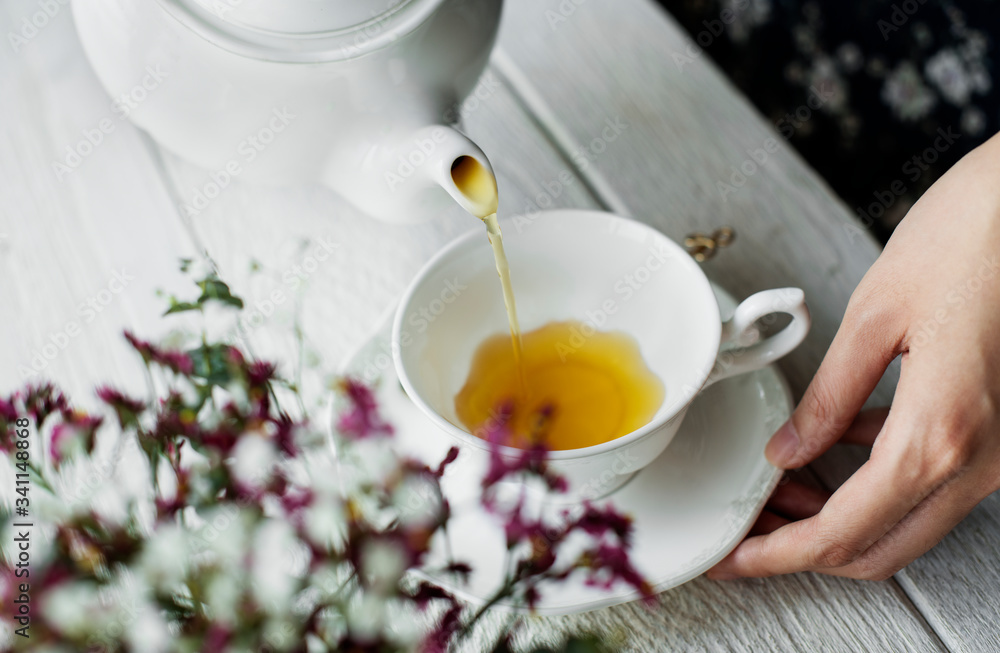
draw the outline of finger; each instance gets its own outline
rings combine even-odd
[[[842,443],[859,445],[871,447],[882,430],[889,413],[889,407],[881,407],[862,411],[855,419],[839,441]]]
[[[791,418],[774,435],[766,447],[765,456],[777,467],[787,469],[799,467],[817,458],[845,433],[877,384],[889,364],[897,354],[901,335],[881,322],[877,312],[866,307],[871,303],[853,299],[842,324],[816,374]]]
[[[853,563],[938,487],[944,483],[951,473],[946,463],[937,469],[927,458],[923,446],[907,446],[909,440],[922,440],[925,434],[914,430],[913,424],[921,421],[908,418],[924,416],[923,424],[931,424],[930,419],[910,406],[904,406],[909,409],[906,429],[908,438],[887,438],[891,445],[882,448],[833,494],[819,513],[812,517],[791,523],[767,535],[748,538],[717,566],[718,573],[731,577],[749,576],[760,577],[809,570],[832,570]],[[906,397],[907,378],[905,374],[900,383],[900,392]],[[892,413],[884,426],[887,432],[895,428]]]
[[[789,480],[788,482],[778,486],[768,501],[767,509],[790,520],[799,520],[811,517],[820,512],[832,494],[825,490],[810,487],[801,483]]]
[[[824,573],[853,578],[872,580],[885,580],[931,549],[939,542],[970,513],[982,498],[956,483],[946,485],[934,492],[855,561],[844,567],[828,570]]]
[[[747,536],[750,537],[768,534],[788,524],[789,520],[765,509],[758,517]],[[726,574],[720,571],[718,566],[716,566],[706,572],[706,576],[710,579],[715,580],[727,580],[737,578],[738,576]]]
[[[746,536],[750,537],[769,534],[790,523],[790,519],[800,519],[812,516],[818,512],[831,494],[823,490],[815,489],[794,481],[789,480],[777,488],[766,506]],[[707,577],[721,580],[726,578],[720,576],[716,576],[714,568],[707,573]]]
[[[766,535],[789,523],[789,520],[777,514],[765,509],[758,518],[747,535],[749,536]],[[711,571],[708,576],[711,578]]]

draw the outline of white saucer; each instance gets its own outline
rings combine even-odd
[[[769,437],[789,417],[793,400],[784,379],[774,366],[720,382],[706,390],[691,406],[677,436],[663,454],[618,491],[595,504],[609,502],[635,520],[632,560],[659,593],[699,576],[728,554],[746,535],[781,476],[781,471],[769,464],[762,454]],[[472,604],[481,604],[497,589],[502,577],[506,549],[502,523],[479,506],[477,481],[466,473],[447,473],[441,484],[453,511],[448,531],[454,559],[470,563],[475,573],[462,585],[452,577],[429,578]],[[436,466],[454,442],[419,411],[402,390],[392,362],[390,343],[393,310],[389,312],[378,331],[347,360],[342,372],[375,385],[383,416],[396,427],[395,445],[399,451]],[[556,615],[582,612],[636,600],[639,593],[621,583],[608,590],[587,586],[581,573],[558,585],[543,586],[537,614]],[[724,320],[730,317],[737,303],[728,293],[713,285]],[[443,558],[444,542],[437,542],[435,551]],[[500,602],[497,608],[520,609]]]

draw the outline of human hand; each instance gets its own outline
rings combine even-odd
[[[766,449],[767,458],[779,468],[798,468],[812,461],[837,442],[872,445],[870,459],[832,495],[791,482],[779,487],[748,538],[707,574],[711,578],[760,577],[803,571],[866,579],[886,579],[934,546],[983,499],[1000,488],[1000,138],[999,134],[961,160],[914,205],[851,297],[841,326],[818,371],[790,420],[773,436]],[[891,408],[860,411],[890,362],[902,356],[901,376]]]

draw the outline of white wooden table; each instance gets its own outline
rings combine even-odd
[[[335,253],[310,272],[304,292],[248,333],[255,354],[282,362],[286,373],[296,357],[290,308],[297,304],[315,367],[331,371],[365,338],[427,257],[471,222],[458,208],[431,225],[398,228],[370,221],[322,188],[273,189],[234,183],[199,216],[186,220],[177,207],[208,181],[208,173],[169,155],[115,114],[80,50],[68,6],[61,10],[36,36],[16,49],[0,44],[0,391],[14,390],[33,363],[84,405],[94,400],[88,391],[99,381],[138,382],[141,372],[119,335],[125,325],[151,337],[163,333],[162,306],[154,289],[190,293],[189,282],[178,273],[177,258],[206,253],[251,309],[283,286],[282,273],[302,265],[324,241]],[[690,40],[674,22],[648,0],[508,0],[498,49],[478,95],[463,107],[463,126],[490,156],[499,174],[503,213],[559,207],[602,207],[650,223],[675,239],[724,225],[736,227],[738,240],[705,267],[710,277],[740,297],[768,287],[795,285],[805,289],[816,323],[807,343],[780,365],[800,395],[836,331],[851,292],[880,250],[827,187],[701,54],[679,67],[673,55],[685,52]],[[859,582],[809,574],[723,584],[700,579],[662,595],[655,610],[629,605],[571,617],[531,620],[530,636],[542,642],[572,628],[621,634],[629,650],[1000,651],[1000,497],[993,495],[931,552],[886,583]],[[68,175],[57,176],[52,164],[103,118],[114,119],[114,131]],[[724,196],[716,186],[770,137],[781,146],[736,192]],[[833,487],[857,466],[864,452],[836,449],[811,468],[820,481]],[[21,30],[22,19],[39,10],[34,0],[0,2],[0,34]],[[889,402],[898,373],[893,367],[877,391],[877,403]],[[304,379],[309,397],[319,398],[324,375],[314,370]],[[599,141],[608,120],[626,127],[613,141]],[[250,274],[251,261],[259,261],[270,273]]]

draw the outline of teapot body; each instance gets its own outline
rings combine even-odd
[[[221,181],[234,178],[278,184],[325,182],[367,212],[391,221],[422,219],[451,200],[439,186],[430,190],[406,179],[428,160],[436,139],[411,137],[427,127],[455,120],[458,104],[475,86],[488,61],[499,21],[502,0],[409,0],[415,6],[405,20],[376,18],[355,30],[341,30],[325,41],[311,34],[269,42],[249,43],[219,32],[211,17],[192,15],[181,0],[73,0],[74,15],[83,46],[101,82],[111,95],[114,111],[129,118],[170,151],[207,169]],[[415,215],[395,215],[407,202]],[[456,148],[450,140],[442,149]]]

